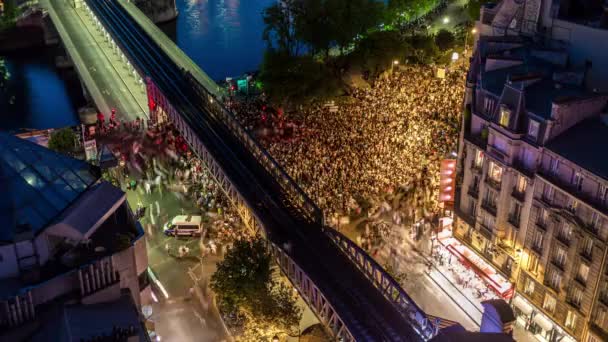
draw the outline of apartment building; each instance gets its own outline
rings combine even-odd
[[[608,269],[606,265],[608,234],[608,162],[602,153],[608,142],[608,122],[605,118],[608,96],[599,90],[606,89],[607,60],[603,56],[608,49],[595,49],[597,43],[608,39],[608,27],[602,26],[608,13],[581,10],[577,20],[563,7],[572,5],[567,1],[505,0],[482,8],[481,19],[477,24],[479,36],[467,79],[466,106],[460,138],[453,236],[482,258],[516,287],[511,303],[519,324],[530,331],[541,341],[608,341]],[[585,1],[584,6],[595,7],[594,1]],[[589,21],[597,13],[597,22]]]
[[[0,132],[0,260],[0,340],[20,341],[39,336],[38,340],[56,341],[71,340],[94,340],[102,336],[117,336],[131,340],[147,340],[146,329],[139,323],[140,305],[149,303],[150,293],[146,247],[143,230],[132,214],[124,192],[101,179],[99,169],[84,162],[54,152],[30,142]],[[79,314],[96,317],[100,320],[89,324],[77,323]],[[48,322],[54,321],[57,315],[63,315],[56,325],[48,328]],[[122,321],[111,317],[123,317]]]

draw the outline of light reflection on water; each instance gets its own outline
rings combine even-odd
[[[227,76],[236,76],[244,72],[258,69],[264,53],[265,43],[262,38],[263,28],[262,11],[274,2],[274,0],[176,0],[179,13],[176,23],[162,26],[171,32],[174,24],[176,42],[194,61],[214,79],[222,79]]]

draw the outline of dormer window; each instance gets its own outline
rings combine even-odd
[[[528,136],[534,141],[536,141],[538,137],[539,129],[540,125],[539,122],[538,122],[534,120],[529,120],[528,129]]]
[[[509,125],[511,112],[510,109],[505,106],[501,106],[500,108],[499,119],[499,124],[504,127],[508,127]]]

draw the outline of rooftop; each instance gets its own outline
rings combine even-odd
[[[546,145],[547,149],[552,151],[576,164],[594,174],[608,180],[608,158],[602,158],[604,151],[608,150],[608,124],[599,118],[592,118],[581,122],[555,138]]]
[[[36,235],[56,218],[84,192],[97,182],[101,175],[99,169],[85,162],[55,152],[29,141],[18,138],[6,133],[0,132],[0,189],[3,189],[3,194],[0,198],[0,242],[12,242],[22,232],[29,230]]]

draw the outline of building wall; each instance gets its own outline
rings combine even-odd
[[[19,275],[19,271],[17,263],[16,255],[15,254],[14,247],[11,243],[10,245],[0,245],[0,279],[6,278],[15,277]]]
[[[608,97],[604,96],[599,96],[589,99],[569,102],[562,104],[553,104],[552,111],[552,117],[554,120],[551,129],[548,133],[547,141],[549,141],[553,138],[564,132],[568,129],[587,118],[597,116],[605,108]]]

